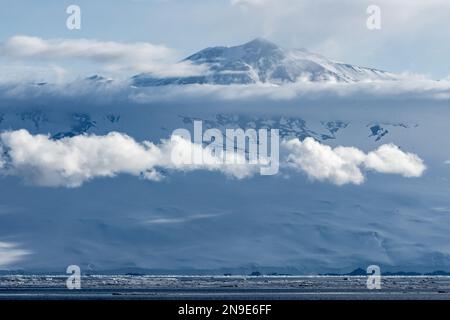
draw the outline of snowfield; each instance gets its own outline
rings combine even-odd
[[[450,141],[448,131],[450,86],[448,81],[435,81],[413,78],[392,80],[390,75],[379,71],[332,63],[321,57],[301,51],[287,52],[265,41],[259,40],[238,47],[206,49],[187,59],[211,65],[211,79],[181,86],[179,77],[157,86],[140,76],[129,81],[115,81],[97,76],[63,84],[0,84],[1,175],[0,180],[0,268],[8,270],[60,271],[73,264],[95,271],[143,269],[150,273],[189,274],[245,274],[250,270],[291,274],[343,273],[372,264],[379,265],[382,271],[419,271],[450,270],[449,232],[450,224]],[[247,175],[244,179],[215,170],[182,170],[156,164],[152,150],[160,155],[162,143],[177,128],[192,130],[195,120],[201,120],[206,128],[279,129],[282,141],[293,141],[286,148],[292,155],[275,176]],[[310,81],[290,83],[302,73],[311,72]],[[321,81],[330,74],[338,81]],[[245,59],[249,59],[244,65],[233,63]]]

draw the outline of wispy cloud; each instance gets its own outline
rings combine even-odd
[[[13,61],[34,61],[49,62],[53,65],[65,60],[72,61],[81,61],[90,62],[100,66],[106,71],[111,73],[147,72],[152,73],[156,76],[184,76],[202,73],[204,70],[201,66],[197,66],[187,62],[177,62],[179,57],[175,51],[163,45],[158,45],[145,42],[126,43],[111,41],[102,41],[91,39],[45,39],[22,35],[18,35],[10,38],[0,44],[0,56]]]
[[[122,43],[107,41],[109,42],[85,39],[52,39],[46,40],[38,37],[24,36],[13,36],[3,43],[0,51],[3,55],[14,59],[23,58],[57,59],[66,58],[71,58],[88,59],[100,62],[105,61],[117,61],[126,59],[149,60],[157,61],[166,59],[174,56],[174,52],[168,48],[162,45],[155,45],[148,43]]]
[[[433,0],[425,1],[419,0],[403,1],[379,0],[375,1],[363,0],[358,1],[352,0],[335,1],[331,0],[308,1],[304,0],[230,0],[230,4],[241,12],[242,18],[250,21],[248,28],[253,31],[256,27],[261,35],[297,47],[306,47],[312,51],[324,54],[331,58],[383,69],[387,67],[389,71],[398,72],[406,70],[410,67],[418,68],[423,72],[446,72],[442,68],[449,47],[443,40],[449,38],[448,28],[443,28],[447,23],[450,10],[450,2],[446,0]],[[366,28],[366,10],[369,5],[378,5],[381,9],[382,29],[376,32],[371,31]],[[439,48],[440,56],[437,51],[431,53],[425,43]],[[415,52],[412,56],[401,52]],[[434,57],[441,62],[434,64]],[[292,32],[300,29],[304,32]],[[433,33],[433,40],[428,36]],[[412,33],[415,37],[408,37]]]
[[[7,267],[21,260],[27,255],[28,255],[32,253],[27,250],[21,249],[17,244],[9,242],[6,242],[0,241],[0,267]]]
[[[221,215],[219,214],[193,214],[195,215],[191,215],[183,217],[177,217],[173,218],[163,217],[151,219],[145,221],[146,224],[154,225],[167,224],[173,224],[184,223],[201,219],[206,219],[213,218]]]

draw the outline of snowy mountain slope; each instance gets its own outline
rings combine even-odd
[[[89,99],[79,98],[74,104],[71,97],[59,99],[46,97],[32,101],[20,101],[2,106],[0,131],[27,128],[30,132],[48,134],[56,139],[87,133],[106,134],[112,131],[124,132],[137,140],[158,141],[169,136],[173,129],[182,127],[192,130],[192,119],[202,119],[208,126],[222,129],[230,127],[279,127],[284,137],[313,137],[331,146],[353,146],[365,151],[373,150],[382,144],[392,142],[424,159],[428,169],[422,178],[406,178],[394,175],[381,175],[369,172],[365,184],[338,186],[325,182],[312,182],[303,173],[293,172],[275,176],[258,176],[242,180],[231,179],[213,172],[168,173],[164,181],[154,182],[127,175],[95,179],[78,188],[39,187],[28,184],[19,177],[5,176],[0,179],[0,241],[16,244],[17,248],[29,253],[1,268],[61,271],[71,264],[77,264],[89,272],[126,268],[169,270],[177,273],[198,269],[216,271],[266,267],[275,272],[323,273],[328,272],[348,272],[360,266],[378,264],[385,270],[414,270],[419,271],[450,270],[450,261],[448,228],[450,228],[449,169],[444,160],[450,159],[450,142],[444,138],[448,131],[445,102],[428,101],[425,109],[422,104],[386,99],[372,103],[360,102],[353,97],[305,102],[300,100],[280,105],[279,101],[258,100],[245,102],[246,108],[240,108],[239,103],[219,100],[188,101],[140,103],[119,101],[98,106]],[[388,132],[378,139],[383,129]]]
[[[323,82],[327,81],[336,82],[349,82],[383,80],[391,80],[396,79],[395,75],[384,71],[345,64],[332,61],[320,55],[303,50],[286,50],[264,39],[256,39],[243,45],[232,47],[215,47],[202,50],[188,57],[184,61],[199,65],[207,65],[207,74],[183,77],[159,78],[155,77],[151,74],[142,74],[134,76],[132,80],[135,86],[148,86],[196,84],[217,84],[221,85],[263,83],[282,84],[303,81]]]

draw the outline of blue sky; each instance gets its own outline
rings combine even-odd
[[[398,72],[410,72],[430,75],[434,78],[442,78],[450,75],[450,53],[448,19],[450,12],[450,4],[444,0],[423,1],[417,0],[375,1],[346,0],[337,2],[328,0],[315,1],[293,0],[217,0],[213,1],[197,0],[188,1],[170,0],[136,0],[56,1],[2,0],[0,15],[0,42],[16,35],[37,36],[44,39],[59,38],[83,38],[124,42],[141,41],[165,45],[175,50],[180,58],[208,46],[240,44],[256,37],[265,37],[284,47],[304,47],[336,60]],[[66,9],[69,4],[78,4],[82,10],[82,30],[70,31],[65,27]],[[382,11],[382,30],[371,31],[366,28],[367,5],[377,3]]]

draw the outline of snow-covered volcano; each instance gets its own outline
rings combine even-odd
[[[213,47],[202,50],[186,58],[183,62],[189,62],[195,65],[201,65],[205,67],[206,73],[190,76],[161,78],[149,73],[140,74],[133,77],[133,84],[137,86],[148,86],[198,84],[216,84],[220,85],[266,83],[280,84],[301,81],[326,82],[352,82],[396,79],[396,75],[385,71],[332,61],[318,54],[312,53],[304,49],[298,49],[290,50],[282,48],[271,42],[264,39],[257,38],[245,44],[231,47]]]

